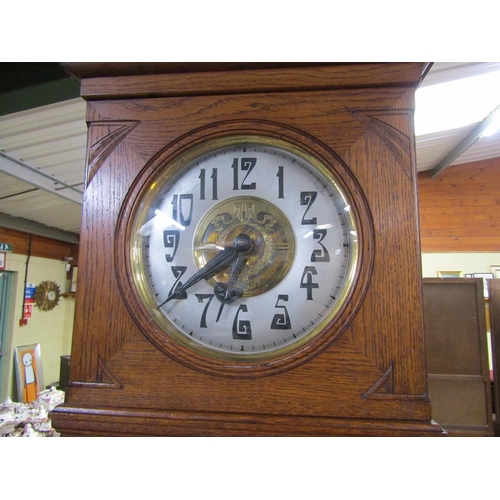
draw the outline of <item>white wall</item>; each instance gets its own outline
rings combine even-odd
[[[438,271],[462,271],[461,277],[465,277],[465,274],[484,273],[492,273],[491,266],[500,266],[500,252],[455,252],[451,253],[422,253],[422,273],[423,277],[438,277]]]
[[[6,353],[5,363],[10,366],[4,371],[9,375],[2,385],[1,401],[9,397],[13,400],[17,400],[16,382],[14,371],[14,350],[16,346],[35,343],[41,343],[41,352],[44,382],[44,387],[59,381],[60,363],[60,356],[70,354],[73,328],[74,306],[74,297],[62,297],[54,309],[44,312],[33,306],[32,316],[25,327],[19,325],[22,312],[26,263],[27,256],[9,253],[7,257],[7,264],[6,271],[13,271],[13,281],[12,285],[13,295],[10,306],[10,327],[7,332],[10,337],[6,347],[11,351]],[[65,262],[59,260],[31,257],[28,266],[27,282],[37,285],[43,281],[53,281],[60,287],[61,293],[67,293],[70,285],[65,268]]]

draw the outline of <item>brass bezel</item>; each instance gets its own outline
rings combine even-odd
[[[160,312],[149,288],[145,272],[144,257],[141,246],[141,239],[134,237],[145,223],[149,207],[160,191],[166,184],[174,181],[184,168],[189,167],[195,159],[208,153],[231,146],[253,144],[282,150],[289,154],[296,156],[319,172],[325,181],[332,186],[334,190],[352,209],[346,212],[351,231],[358,231],[358,220],[353,200],[349,199],[331,171],[318,159],[292,143],[269,136],[239,134],[212,139],[197,145],[186,151],[159,169],[150,182],[141,189],[130,215],[130,238],[128,249],[130,272],[135,289],[147,313],[160,329],[172,340],[205,358],[221,361],[230,369],[239,366],[265,362],[269,366],[302,351],[323,332],[325,332],[345,305],[352,293],[360,263],[359,244],[354,245],[351,249],[349,261],[349,268],[343,289],[336,301],[324,318],[308,332],[293,342],[267,352],[238,354],[212,349],[195,341],[176,328],[174,324]]]

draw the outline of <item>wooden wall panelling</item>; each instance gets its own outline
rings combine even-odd
[[[0,227],[0,242],[12,244],[13,248],[12,253],[24,255],[30,255],[36,257],[48,258],[58,260],[63,260],[67,257],[73,257],[72,264],[76,265],[78,258],[78,245],[73,244],[36,235],[30,235],[26,233],[10,229]],[[30,238],[31,240],[31,250],[30,247]]]
[[[426,349],[429,393],[433,418],[452,436],[493,436],[493,421],[487,347],[486,321],[483,280],[467,278],[423,278]]]
[[[487,160],[454,166],[447,169],[436,178],[430,178],[429,172],[419,173],[419,208],[422,252],[475,251],[498,251],[500,244],[500,157]]]
[[[493,383],[494,415],[495,413],[494,430],[495,436],[500,437],[500,279],[492,279],[488,280],[489,292],[489,308],[491,332],[492,357],[493,365]]]

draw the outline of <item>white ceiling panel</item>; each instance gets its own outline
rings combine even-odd
[[[417,167],[418,171],[430,170],[443,158],[473,130],[475,126],[469,126],[447,131],[434,133],[420,136],[416,138]]]
[[[482,138],[475,143],[468,149],[453,163],[454,165],[500,157],[500,140],[497,133],[495,136]]]
[[[81,213],[81,206],[39,189],[35,191],[29,191],[29,187],[25,192],[17,191],[18,195],[0,199],[0,213],[8,214],[17,218],[23,219],[47,226],[65,231],[76,233],[80,233]],[[0,182],[3,182],[5,176],[0,176]],[[3,186],[0,190],[3,194]]]
[[[83,99],[78,98],[62,102],[15,113],[0,117],[0,137],[4,140],[23,134],[34,133],[33,138],[43,137],[44,132],[53,128],[62,127],[64,135],[64,128],[68,126],[78,126],[83,133],[85,129],[85,115],[86,105]]]
[[[0,121],[0,131],[6,135],[2,137],[2,143],[3,147],[13,151],[23,148],[29,148],[59,141],[72,140],[70,139],[80,140],[82,135],[86,135],[86,125],[85,121],[81,119],[83,110],[75,121],[67,123],[51,126],[45,126],[34,131],[30,130],[13,134],[11,128],[4,125],[3,129]]]
[[[0,150],[5,156],[0,159],[4,165],[8,165],[9,170],[0,170],[0,213],[17,219],[29,221],[51,228],[56,228],[64,232],[79,233],[81,218],[81,204],[60,196],[69,184],[82,192],[86,150],[86,136],[87,128],[85,120],[86,103],[79,98],[0,117]],[[45,176],[44,182],[51,181],[52,192],[44,189],[44,183],[37,184],[31,177],[25,176],[23,181],[23,165]],[[19,159],[20,165],[14,162]]]
[[[418,171],[432,170],[436,166],[451,153],[472,133],[479,124],[479,122],[465,126],[416,137],[417,167]],[[474,77],[491,76],[500,70],[500,62],[451,62],[439,62],[434,64],[424,79],[420,87],[423,88],[464,78]],[[482,139],[472,144],[456,158],[450,162],[449,166],[493,158],[500,156],[500,133],[498,132],[488,139]],[[462,103],[459,95],[453,107],[459,110]],[[497,105],[500,104],[500,91],[497,100]],[[416,113],[418,114],[418,107]]]
[[[49,139],[37,144],[20,144],[17,148],[10,145],[5,146],[11,155],[28,163],[35,161],[41,158],[57,154],[62,154],[84,150],[81,139],[82,134],[70,137],[66,136],[51,140]]]

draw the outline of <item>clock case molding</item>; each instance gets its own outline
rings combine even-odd
[[[87,100],[88,148],[79,258],[79,290],[76,298],[71,369],[65,403],[50,413],[54,426],[63,435],[298,436],[347,435],[443,435],[442,429],[431,420],[425,362],[413,116],[415,90],[426,66],[414,63],[316,65],[218,63],[166,64],[63,63],[63,68],[80,80],[82,96]],[[298,144],[320,159],[334,155],[350,173],[340,177],[361,210],[361,263],[356,287],[340,321],[332,325],[312,354],[280,370],[260,371],[240,376],[225,376],[207,366],[199,371],[164,353],[141,331],[124,287],[122,257],[124,234],[121,230],[129,209],[128,197],[158,155],[173,156],[207,139],[242,132],[271,135]]]
[[[212,375],[220,375],[234,378],[268,376],[300,365],[326,348],[334,340],[333,336],[340,335],[358,308],[367,286],[373,253],[369,243],[373,237],[373,230],[366,202],[357,184],[341,161],[332,153],[310,138],[291,128],[262,121],[248,121],[235,120],[225,123],[217,123],[194,131],[160,152],[141,172],[135,184],[129,191],[118,218],[115,253],[117,276],[119,286],[125,302],[140,329],[156,347],[185,365]],[[318,335],[304,346],[298,347],[280,358],[260,361],[245,361],[231,362],[227,359],[203,356],[188,348],[183,348],[179,343],[168,341],[165,334],[151,318],[151,312],[140,304],[141,300],[134,287],[133,270],[128,254],[131,239],[133,238],[131,216],[138,202],[138,195],[148,191],[158,172],[184,154],[200,144],[204,145],[214,137],[217,142],[225,138],[230,141],[236,137],[241,137],[249,130],[252,135],[244,135],[249,141],[253,136],[280,139],[286,138],[287,144],[301,147],[302,151],[308,150],[334,171],[337,183],[341,185],[344,192],[349,192],[357,201],[348,200],[352,207],[351,213],[360,214],[367,223],[362,228],[360,221],[356,221],[358,243],[364,257],[358,264],[358,270],[352,287],[358,285],[360,289],[356,296],[347,291],[346,303],[341,306],[335,318],[335,325]]]

